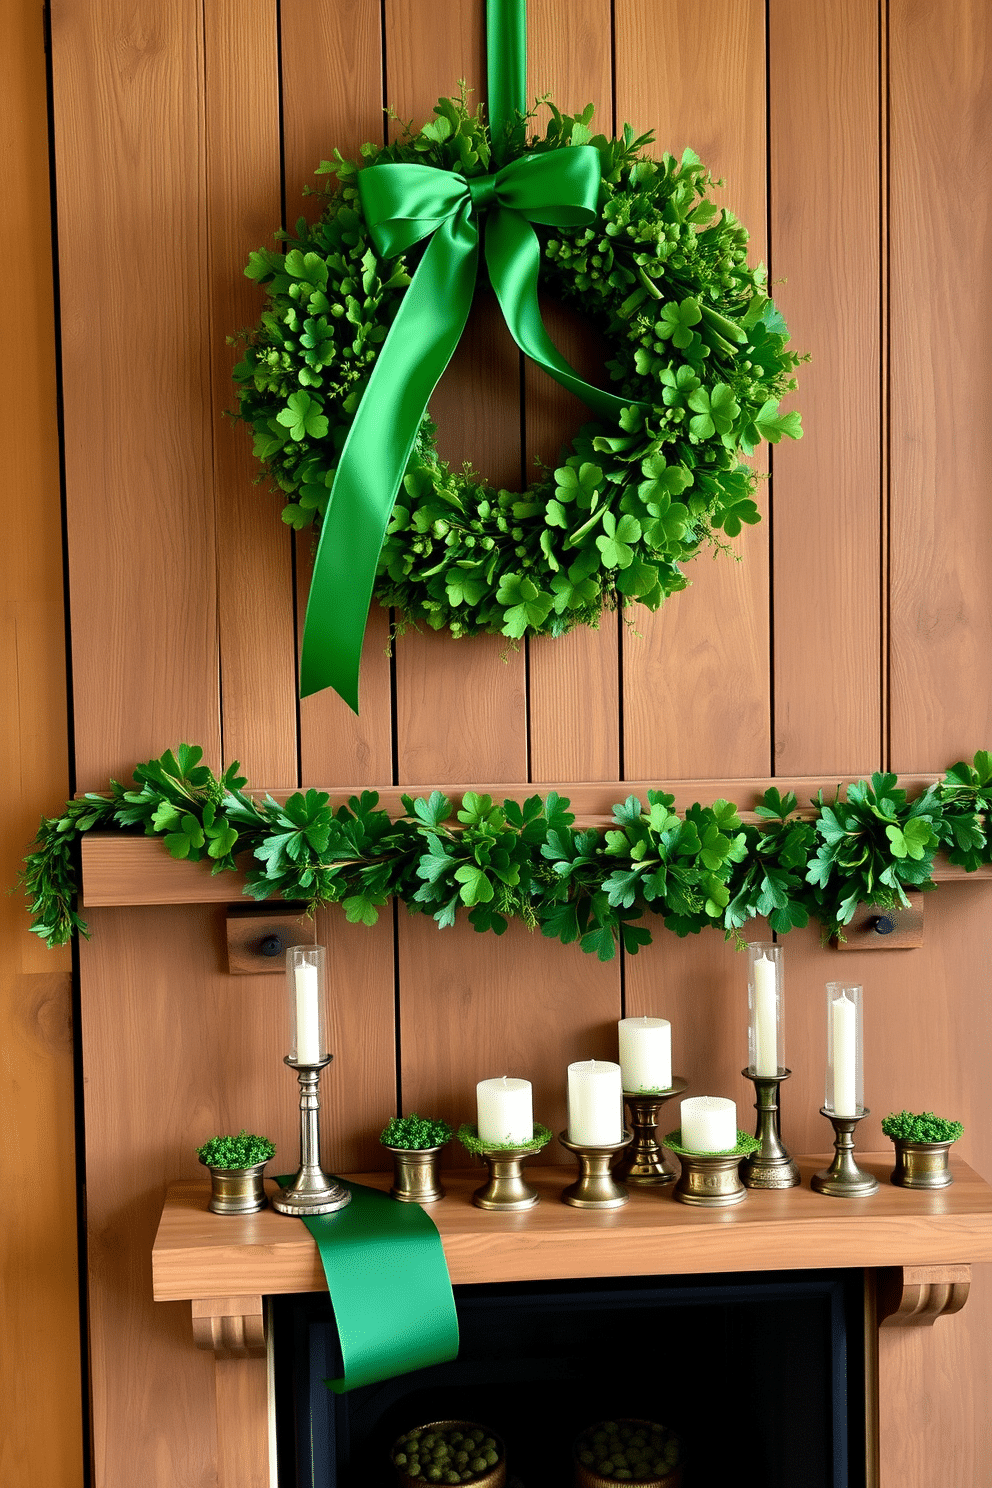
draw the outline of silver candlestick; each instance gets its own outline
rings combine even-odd
[[[301,1064],[289,1055],[283,1061],[296,1071],[300,1090],[301,1142],[301,1164],[291,1183],[271,1199],[272,1207],[285,1214],[301,1216],[331,1213],[343,1208],[352,1201],[350,1192],[324,1173],[320,1164],[318,1112],[320,1071],[331,1062],[333,1055],[328,1055],[315,1064]]]

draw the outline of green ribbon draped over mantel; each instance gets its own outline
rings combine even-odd
[[[351,1192],[351,1203],[336,1213],[302,1219],[318,1245],[333,1310],[342,1360],[342,1377],[326,1383],[339,1394],[457,1357],[459,1338],[458,1320],[445,1257],[435,1223],[420,1205],[397,1202],[380,1191],[346,1180],[336,1179]],[[292,1181],[288,1174],[277,1180],[283,1187]]]
[[[473,301],[483,218],[485,262],[504,317],[518,347],[601,418],[614,424],[630,402],[586,383],[556,350],[543,324],[536,294],[542,247],[532,224],[574,228],[596,220],[601,173],[600,156],[593,146],[581,145],[521,156],[490,175],[473,177],[418,164],[396,163],[368,166],[357,177],[363,210],[376,250],[388,259],[430,239],[377,358],[339,459],[318,545],[303,637],[300,687],[301,697],[332,686],[357,714],[361,650],[379,556],[390,516],[429,400],[462,335]],[[491,133],[495,142],[515,127],[526,106],[526,0],[487,0],[488,88]]]

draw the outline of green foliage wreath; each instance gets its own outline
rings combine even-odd
[[[842,933],[860,903],[907,904],[906,889],[930,889],[937,851],[970,873],[992,861],[988,822],[992,806],[992,755],[984,751],[951,767],[942,780],[911,800],[892,774],[877,773],[802,814],[795,796],[768,789],[755,810],[756,822],[743,822],[735,804],[721,800],[675,812],[673,796],[657,789],[615,805],[608,830],[576,828],[568,799],[553,791],[520,803],[467,791],[458,807],[437,789],[427,797],[403,797],[404,814],[393,821],[370,791],[335,808],[324,791],[297,792],[283,802],[248,795],[236,761],[219,778],[202,763],[200,747],[185,745],[136,767],[130,788],[112,780],[109,794],[90,793],[66,803],[61,815],[43,820],[22,874],[36,933],[53,946],[86,929],[76,910],[76,852],[81,835],[93,829],[124,829],[161,837],[173,858],[210,861],[213,874],[245,868],[248,895],[340,904],[349,922],[373,925],[391,896],[446,928],[465,912],[476,931],[503,934],[510,918],[607,961],[621,944],[630,954],[652,941],[648,917],[682,937],[712,926],[734,937],[750,919],[761,916],[778,935],[815,920],[827,934]]]
[[[766,290],[764,270],[746,265],[747,232],[732,214],[707,198],[712,179],[692,151],[655,160],[641,153],[653,138],[625,127],[620,140],[591,133],[592,105],[573,117],[551,105],[546,134],[525,141],[523,129],[509,132],[495,154],[480,111],[470,112],[462,96],[438,100],[432,120],[389,146],[363,145],[362,164],[420,163],[474,177],[520,156],[588,144],[600,153],[602,168],[599,220],[583,229],[537,228],[542,245],[541,289],[582,313],[607,341],[613,391],[632,400],[617,426],[585,424],[558,469],[543,469],[525,493],[493,489],[468,467],[454,472],[439,456],[429,418],[421,427],[380,556],[375,595],[409,619],[454,633],[562,634],[577,624],[596,625],[602,609],[640,602],[652,609],[687,583],[680,569],[706,545],[720,546],[758,519],[754,473],[740,460],[762,442],[801,437],[799,413],[778,411],[800,358],[787,349],[788,329]],[[282,519],[298,530],[321,521],[349,426],[421,250],[386,260],[373,247],[356,189],[357,166],[337,153],[316,172],[338,182],[323,191],[323,212],[313,227],[300,219],[285,251],[252,252],[246,273],[266,289],[269,302],[235,369],[240,417],[254,428],[254,453],[287,498]]]

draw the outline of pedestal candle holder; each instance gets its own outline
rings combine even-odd
[[[573,1207],[592,1209],[616,1208],[628,1203],[629,1197],[627,1189],[615,1180],[610,1168],[614,1157],[630,1145],[634,1134],[625,1130],[619,1143],[606,1146],[588,1146],[571,1142],[566,1131],[558,1135],[562,1146],[577,1156],[580,1169],[579,1179],[562,1192],[561,1201]]]
[[[758,1113],[755,1137],[761,1146],[741,1163],[741,1178],[746,1187],[757,1189],[784,1189],[799,1185],[801,1177],[798,1167],[781,1140],[780,1123],[779,1086],[792,1072],[780,1067],[776,1075],[758,1075],[751,1066],[742,1070],[742,1074],[753,1082],[756,1094],[755,1109]]]
[[[716,1153],[692,1151],[682,1146],[680,1129],[669,1133],[664,1137],[664,1144],[678,1155],[681,1166],[681,1173],[673,1191],[673,1197],[680,1202],[699,1207],[723,1207],[738,1204],[747,1197],[747,1191],[740,1179],[739,1168],[742,1161],[758,1149],[758,1140],[738,1129],[735,1149]]]
[[[623,1098],[628,1110],[633,1140],[613,1170],[613,1177],[622,1184],[640,1186],[659,1186],[673,1183],[677,1176],[675,1170],[668,1167],[661,1144],[657,1138],[657,1125],[662,1106],[673,1097],[683,1094],[688,1088],[688,1081],[681,1077],[673,1077],[672,1085],[666,1090],[650,1092],[623,1091]]]
[[[489,1181],[473,1193],[471,1202],[482,1209],[497,1211],[514,1211],[528,1209],[539,1203],[539,1194],[526,1180],[523,1173],[523,1164],[527,1157],[533,1156],[535,1149],[531,1146],[515,1148],[480,1148],[478,1153],[489,1168]]]
[[[301,1138],[301,1164],[291,1183],[271,1199],[272,1207],[285,1214],[300,1216],[327,1214],[341,1209],[351,1202],[351,1193],[323,1172],[320,1163],[318,1115],[320,1073],[331,1061],[331,1054],[313,1064],[301,1064],[289,1055],[283,1061],[296,1071],[300,1090]]]
[[[829,1168],[815,1173],[811,1180],[811,1187],[814,1191],[831,1196],[846,1198],[866,1197],[878,1191],[880,1185],[876,1178],[858,1168],[854,1159],[854,1133],[857,1123],[870,1113],[869,1108],[863,1108],[854,1116],[841,1116],[824,1106],[820,1113],[831,1121],[834,1131],[834,1158]]]

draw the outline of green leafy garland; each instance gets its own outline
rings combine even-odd
[[[619,426],[584,425],[559,469],[542,471],[524,495],[491,488],[468,468],[453,472],[437,454],[432,423],[425,419],[382,548],[375,594],[410,620],[454,633],[562,634],[577,624],[596,625],[601,611],[637,601],[653,609],[686,584],[679,565],[758,521],[754,473],[740,461],[762,442],[801,437],[800,414],[778,409],[800,358],[786,349],[788,328],[765,290],[765,273],[746,264],[747,232],[731,213],[706,198],[712,179],[692,151],[655,160],[640,153],[653,136],[636,137],[627,125],[620,140],[591,134],[592,105],[575,117],[553,107],[544,137],[526,140],[524,128],[510,133],[497,161],[481,111],[469,112],[464,93],[437,101],[432,121],[389,146],[363,145],[363,164],[418,163],[475,177],[520,156],[588,143],[602,160],[600,220],[587,229],[539,230],[543,248],[540,287],[584,315],[608,342],[614,391],[651,409],[627,408]],[[265,249],[251,254],[246,274],[265,288],[270,302],[235,368],[240,417],[254,428],[254,453],[288,499],[282,519],[297,530],[321,522],[345,437],[418,255],[381,259],[368,236],[356,185],[358,166],[336,154],[316,172],[338,178],[315,225],[300,219],[284,253]]]
[[[827,934],[841,933],[861,901],[888,907],[906,903],[907,888],[929,889],[937,850],[969,872],[992,861],[987,819],[992,803],[992,755],[984,751],[952,767],[942,780],[911,801],[893,774],[875,774],[828,802],[816,797],[814,818],[798,814],[796,796],[768,789],[756,809],[757,824],[742,824],[736,805],[722,800],[676,813],[673,796],[657,789],[614,806],[610,829],[576,829],[568,800],[553,791],[519,803],[467,791],[458,810],[438,789],[427,798],[403,796],[404,815],[393,821],[369,791],[334,809],[326,793],[310,789],[283,802],[249,797],[235,761],[218,779],[202,762],[202,749],[185,744],[135,768],[132,789],[111,781],[109,795],[90,793],[67,803],[61,816],[43,819],[21,876],[36,932],[52,947],[86,929],[76,910],[76,847],[83,832],[118,827],[161,837],[173,858],[211,861],[213,874],[246,867],[248,895],[341,904],[349,921],[371,925],[392,895],[446,928],[463,909],[476,930],[503,934],[511,917],[608,962],[620,944],[631,954],[650,942],[649,914],[681,937],[714,926],[733,936],[753,917],[765,916],[776,935],[816,920]]]

